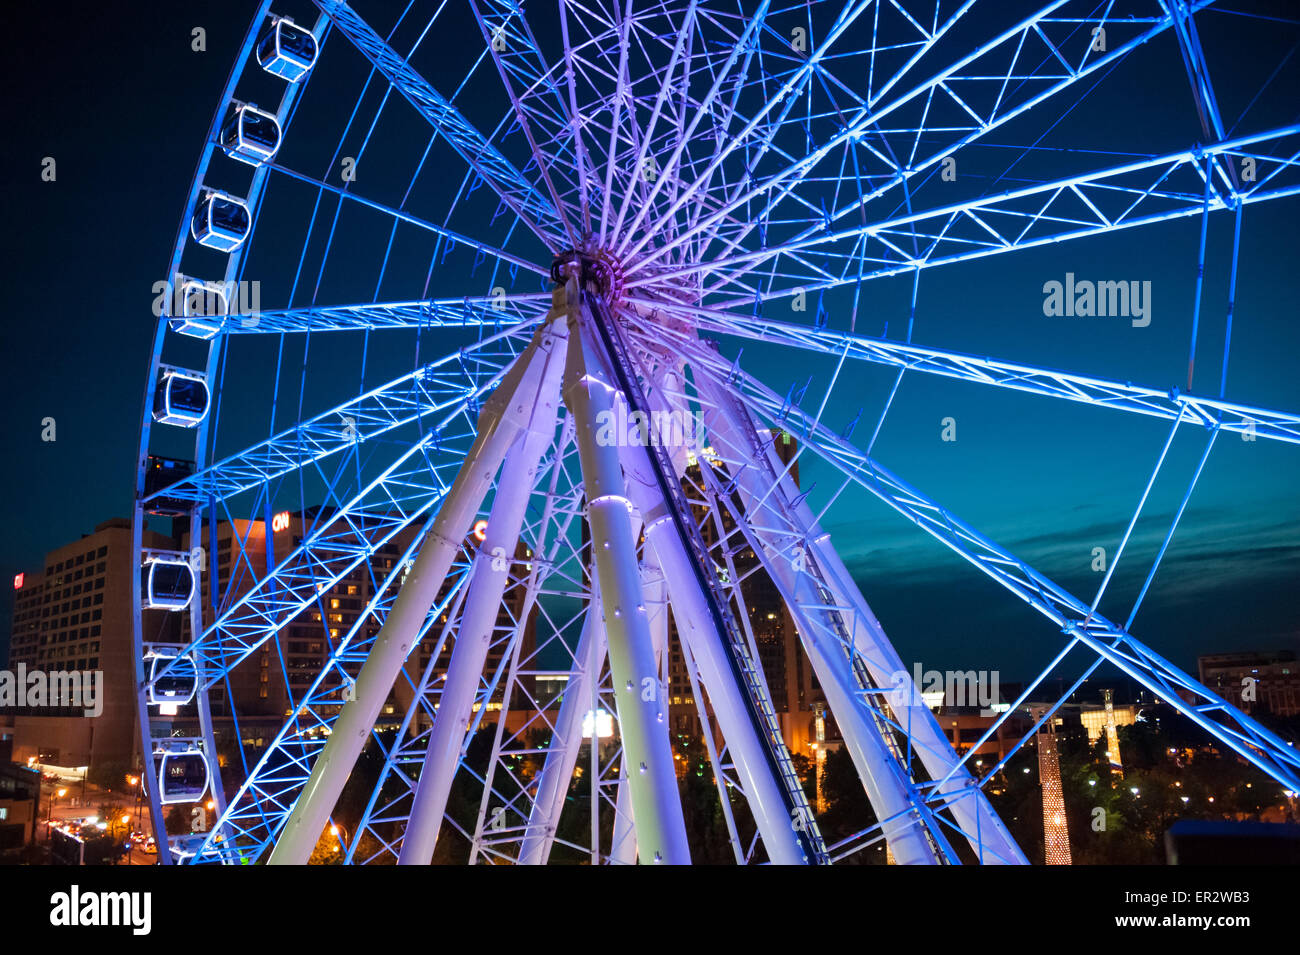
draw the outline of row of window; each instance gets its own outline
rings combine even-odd
[[[97,551],[93,550],[50,566],[46,567],[46,576],[50,577],[55,573],[65,569],[69,569],[106,556],[108,549],[106,545],[100,547]]]

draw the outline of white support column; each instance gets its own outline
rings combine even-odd
[[[708,415],[710,426],[736,455],[748,460],[737,484],[744,506],[752,508],[751,525],[766,528],[789,527],[797,539],[792,545],[807,548],[836,604],[849,610],[840,616],[875,685],[890,691],[889,699],[910,701],[911,705],[892,707],[895,719],[907,732],[916,753],[932,778],[951,777],[939,792],[953,798],[949,804],[956,820],[982,862],[989,864],[1024,864],[1028,861],[963,764],[953,771],[959,760],[933,713],[921,700],[920,693],[855,582],[799,492],[769,443],[765,444],[745,409],[706,384],[705,389],[720,408]],[[779,484],[773,493],[759,492],[758,482],[763,479]],[[774,532],[765,535],[779,551],[784,543]],[[762,455],[749,455],[762,444],[766,449]]]
[[[861,656],[875,682],[882,687],[894,687],[889,699],[911,701],[905,706],[891,704],[895,720],[904,727],[922,764],[933,779],[941,779],[953,773],[938,793],[952,799],[947,804],[982,864],[1029,864],[1025,856],[964,764],[960,765],[952,746],[895,650],[831,544],[829,536],[814,524],[809,537],[811,548],[837,603],[852,608],[849,614],[854,651]]]
[[[645,519],[647,560],[653,560],[661,569],[679,629],[679,637],[692,656],[727,745],[771,861],[777,864],[809,864],[779,780],[773,775],[766,745],[750,717],[744,689],[737,681],[728,660],[722,636],[717,630],[686,546],[676,530],[652,470],[650,456],[644,447],[632,446],[622,452],[630,493]],[[648,390],[647,397],[653,414],[671,409],[666,395],[680,388],[683,376],[679,368],[666,366],[657,369],[662,385]],[[673,480],[680,480],[686,470],[688,448],[685,442],[663,448],[674,468]],[[682,426],[683,440],[694,433]],[[672,409],[685,416],[689,409]]]
[[[662,700],[646,611],[642,603],[632,516],[616,447],[603,445],[596,440],[597,422],[613,414],[615,391],[586,337],[577,292],[577,279],[570,279],[571,326],[564,392],[566,404],[574,416],[586,497],[593,556],[600,587],[620,732],[623,741],[641,863],[688,864],[690,859],[668,732],[666,701]]]
[[[660,694],[666,701],[670,691],[667,681],[668,613],[666,582],[651,549],[647,547],[643,552],[641,572],[642,590],[642,601],[646,609],[655,656],[661,677]],[[621,764],[615,799],[615,813],[609,857],[610,864],[636,864],[636,832],[628,785],[626,759]],[[671,748],[672,735],[670,725],[669,734]]]
[[[779,783],[771,771],[767,750],[751,719],[743,688],[738,684],[728,662],[725,649],[685,545],[677,531],[652,472],[648,454],[641,446],[624,447],[622,455],[628,474],[627,486],[634,502],[645,516],[646,545],[662,571],[679,628],[679,638],[689,645],[720,728],[728,746],[770,859],[777,864],[807,864]]]
[[[554,440],[561,362],[557,353],[548,360],[540,396],[528,426],[518,436],[506,456],[484,537],[473,562],[465,605],[447,671],[398,860],[400,865],[431,863],[450,791],[466,741],[466,735],[509,575],[509,569],[514,562],[522,523],[542,457]]]
[[[523,354],[517,358],[480,413],[476,437],[452,485],[427,528],[418,555],[377,636],[355,686],[356,697],[344,706],[267,863],[305,865],[317,842],[422,625],[510,444],[521,429],[527,426],[542,389],[546,365],[561,353],[565,338],[564,311],[554,308]]]
[[[878,818],[895,858],[902,864],[931,865],[941,862],[927,836],[901,774],[901,770],[860,700],[842,650],[823,626],[811,618],[804,608],[823,604],[807,574],[796,573],[789,561],[772,560],[763,554],[763,563],[797,621],[803,645]],[[733,478],[745,504],[751,528],[781,526],[764,520],[763,509],[767,503],[771,474],[756,466],[738,468]],[[708,431],[728,447],[746,448],[724,402],[705,411]]]
[[[577,762],[582,742],[582,723],[593,695],[593,681],[597,681],[606,655],[605,631],[599,608],[598,588],[594,580],[592,604],[585,617],[573,664],[556,719],[554,732],[541,770],[518,860],[519,864],[541,865],[546,863],[553,845],[564,803]]]

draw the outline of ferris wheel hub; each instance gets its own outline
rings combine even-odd
[[[569,276],[576,273],[581,285],[597,293],[611,306],[622,303],[625,284],[625,274],[620,260],[608,249],[601,247],[593,247],[588,249],[569,249],[556,254],[551,263],[551,278],[557,284],[564,284]]]

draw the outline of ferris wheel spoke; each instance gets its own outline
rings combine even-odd
[[[569,112],[569,108],[529,26],[520,0],[471,0],[470,5],[512,105],[515,116],[562,225],[570,247],[576,247],[582,234],[586,232],[586,202],[581,200],[579,228],[576,232],[568,217],[568,204],[556,187],[551,175],[567,167],[574,172],[574,187],[585,190],[585,173],[582,167],[582,149],[575,118]]]
[[[539,319],[549,301],[550,293],[508,293],[502,288],[495,294],[396,302],[385,302],[332,306],[309,305],[285,309],[263,309],[254,314],[225,316],[222,320],[222,329],[232,334],[277,334],[286,333],[393,329],[398,328],[437,328],[480,327],[498,329],[505,327],[522,328]]]
[[[748,252],[701,266],[717,279],[704,290],[714,308],[741,306],[890,275],[1166,221],[1297,195],[1300,184],[1300,125],[1292,125],[1180,152],[1096,170],[995,195]],[[822,264],[817,273],[802,267],[808,280],[732,298],[720,297],[749,270],[797,255]],[[1255,166],[1256,179],[1233,186],[1228,167]],[[628,289],[650,283],[648,277],[629,279]],[[681,268],[658,274],[659,280],[691,271]],[[1208,199],[1206,195],[1206,156],[1212,160]],[[859,261],[869,264],[859,272]]]
[[[652,237],[658,234],[672,217],[706,187],[717,170],[736,149],[755,145],[750,136],[757,130],[766,129],[757,141],[753,157],[747,160],[746,166],[752,168],[761,162],[798,101],[799,97],[835,43],[873,0],[846,5],[827,35],[799,68],[793,71],[776,90],[765,96],[765,105],[715,154],[704,168],[680,193],[668,208],[645,233],[645,238],[631,245],[627,252],[629,256],[636,256]],[[782,110],[775,119],[768,121],[768,115],[780,105]],[[737,190],[747,181],[742,180],[737,185]]]
[[[621,235],[630,203],[633,197],[635,184],[644,184],[648,153],[665,106],[676,83],[678,66],[686,51],[687,43],[693,32],[698,0],[690,0],[681,21],[668,63],[653,79],[658,88],[650,116],[644,130],[635,159],[628,169],[630,179],[621,199],[618,213],[611,231],[614,237]],[[628,120],[634,127],[638,126],[634,113],[628,112]],[[607,161],[614,162],[612,155]]]
[[[760,419],[792,431],[824,460],[1054,622],[1061,632],[1091,649],[1289,789],[1300,790],[1300,756],[1291,746],[1103,616],[891,472],[747,374],[698,348],[691,365],[718,383],[731,383],[741,401]]]
[[[755,33],[764,28],[769,5],[768,0],[762,0],[754,13],[748,17],[743,31],[733,42],[730,53],[716,74],[705,96],[695,107],[694,117],[683,127],[678,130],[675,147],[656,174],[648,198],[626,228],[626,236],[633,237],[653,207],[653,203],[666,183],[676,183],[682,157],[698,126],[712,110],[714,101],[744,53],[751,47]],[[631,255],[662,229],[664,223],[686,202],[678,196],[668,207],[656,224],[645,232],[645,237],[630,250],[626,238],[618,251]],[[684,119],[685,108],[681,109],[680,119]]]
[[[513,277],[520,268],[544,277],[549,273],[531,260],[503,250],[474,238],[420,218],[407,211],[370,199],[350,188],[344,188],[321,180],[280,164],[268,162],[266,168],[311,186],[322,192],[328,192],[366,207],[390,217],[397,222],[402,222],[433,233],[444,243],[441,254],[443,258],[459,244],[475,251],[474,271],[488,256],[508,266]]]
[[[905,135],[919,138],[927,129],[943,138],[941,147],[909,164],[877,163],[878,174],[863,173],[872,186],[861,197],[827,213],[828,221],[814,223],[792,240],[797,241],[830,227],[841,218],[902,183],[938,164],[955,150],[976,141],[1059,92],[1115,62],[1170,26],[1171,19],[1165,11],[1157,16],[1116,20],[1111,12],[1106,15],[1108,29],[1140,32],[1106,51],[1092,56],[1090,34],[1079,34],[1080,26],[1096,22],[1090,7],[1076,16],[1056,15],[1069,0],[1057,0],[900,96],[857,111],[818,147],[799,160],[739,194],[680,238],[688,238],[761,197],[765,204],[749,216],[750,224],[728,239],[723,255],[738,245],[759,223],[768,221],[777,205],[821,162],[842,144],[886,135],[878,129],[882,120],[907,107],[914,111],[910,125],[903,114],[893,119]],[[929,117],[931,99],[938,96],[963,118],[945,121],[939,129]],[[1039,58],[1022,66],[1026,44],[1032,42]],[[666,254],[661,248],[642,260],[645,267]],[[1065,31],[1063,40],[1050,38],[1044,26]],[[984,90],[991,72],[1001,80],[992,91]],[[1013,55],[1005,68],[992,67],[1009,53]],[[1206,6],[1210,0],[1202,0],[1195,8]]]
[[[629,35],[632,0],[624,0],[626,7],[620,10],[619,0],[611,0],[611,5],[616,19],[618,40],[618,58],[615,75],[615,86],[609,97],[611,115],[608,142],[605,154],[605,177],[601,196],[598,237],[602,247],[606,242],[616,164],[614,160],[624,105],[629,97],[628,59],[629,53]]]
[[[691,85],[712,87],[727,64],[736,59],[735,40],[748,26],[747,18],[713,10],[701,15],[697,7],[688,7],[677,20],[677,11],[662,7],[620,20],[617,29],[609,30],[609,40],[617,39],[621,60],[606,80],[616,86],[614,95],[601,94],[591,114],[593,123],[608,113],[611,119],[609,148],[605,156],[608,209],[602,215],[602,247],[610,247],[624,240],[622,220],[611,223],[610,215],[616,203],[625,210],[632,197],[656,215],[675,199],[681,181],[703,161],[700,152],[715,153],[721,142],[719,112],[730,119],[757,46],[748,42],[738,57],[745,69],[725,79],[724,87],[733,87],[728,104],[724,89],[714,96],[717,104],[702,108],[704,100],[691,95]],[[692,114],[711,113],[711,129],[698,131],[693,138],[685,135]],[[678,174],[665,174],[659,158],[683,145]],[[654,51],[658,47],[682,62],[680,70],[667,71],[655,65]],[[644,130],[639,121],[639,107],[661,102],[659,94],[664,92],[663,107],[652,112]],[[636,82],[629,81],[630,62],[645,63],[648,74]],[[596,48],[603,56],[604,36],[594,37]],[[668,190],[660,195],[657,188],[665,185]]]
[[[1183,393],[1176,387],[1167,389],[1136,386],[1131,383],[1079,375],[1052,369],[1014,363],[826,329],[818,329],[741,314],[631,298],[631,302],[652,311],[661,310],[688,317],[700,331],[740,337],[857,361],[866,361],[905,370],[1062,399],[1214,429],[1300,444],[1300,413],[1279,411]],[[647,320],[637,319],[645,329]]]
[[[445,139],[462,158],[496,194],[539,238],[552,253],[563,247],[566,230],[561,212],[494,146],[453,106],[421,76],[342,0],[313,0],[335,26]]]
[[[593,186],[599,189],[597,174],[588,151],[585,139],[586,118],[579,108],[578,99],[576,58],[570,37],[569,26],[573,4],[570,0],[561,0],[559,13],[566,80],[568,116],[576,159],[576,172],[581,228],[584,237],[592,234],[594,211],[590,193]],[[580,16],[573,18],[580,22]],[[602,208],[604,203],[602,195],[601,200]]]
[[[212,499],[225,500],[318,462],[338,452],[364,444],[434,414],[452,413],[487,394],[522,348],[518,338],[527,332],[526,325],[471,345],[282,432],[261,443],[223,459],[143,499],[146,505],[165,499],[193,502],[197,507]]]

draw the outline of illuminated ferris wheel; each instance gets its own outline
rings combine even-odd
[[[1091,600],[1072,595],[871,456],[904,379],[942,375],[972,390],[993,388],[1167,422],[1168,438],[1200,428],[1206,457],[1222,433],[1300,443],[1300,416],[1230,402],[1218,387],[1204,395],[914,345],[918,290],[965,262],[1162,222],[1241,221],[1246,206],[1296,194],[1300,126],[1261,127],[1221,115],[1203,46],[1209,2],[1051,2],[1037,9],[949,0],[717,4],[697,0],[413,3],[288,5],[264,0],[237,55],[198,162],[167,274],[147,385],[137,480],[139,714],[153,820],[165,862],[305,863],[333,831],[347,862],[426,864],[452,839],[477,863],[687,863],[693,858],[679,788],[678,708],[693,708],[736,863],[829,864],[885,844],[898,864],[1027,861],[983,791],[1005,764],[979,767],[953,747],[821,524],[850,498],[878,500],[1049,619],[1050,661],[983,739],[1069,664],[1118,668],[1289,790],[1300,790],[1300,753],[1141,642],[1097,609],[1111,573]],[[747,609],[757,586],[775,587],[874,812],[874,824],[834,843],[823,836],[786,739]],[[1057,124],[1124,62],[1158,53],[1172,58],[1160,81],[1189,118],[1178,146],[1107,154],[1070,139]],[[845,421],[834,399],[871,367],[891,379],[886,400]],[[745,347],[779,349],[797,384],[768,386],[741,358]],[[796,458],[837,483],[833,492],[800,487],[779,435],[797,438]],[[143,548],[145,522],[172,518],[176,550]],[[209,806],[187,834],[165,833],[167,813]],[[884,307],[896,309],[893,338],[859,332]],[[885,307],[874,290],[902,281],[908,293]],[[669,698],[673,679],[689,681],[688,703]],[[338,827],[341,799],[355,806],[355,822]],[[1025,742],[1056,709],[1040,707]]]

